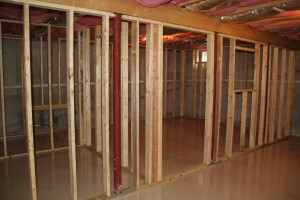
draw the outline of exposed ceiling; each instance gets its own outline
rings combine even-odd
[[[184,8],[191,12],[200,12],[210,16],[218,18],[226,23],[228,21],[247,24],[249,27],[257,28],[262,31],[267,31],[276,33],[283,37],[286,37],[291,40],[300,40],[300,0],[136,0],[140,3],[148,7],[154,7],[168,3]]]

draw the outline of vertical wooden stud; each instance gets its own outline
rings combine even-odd
[[[278,47],[275,47],[274,50],[273,60],[272,71],[272,93],[270,107],[270,123],[269,132],[270,130],[269,137],[269,141],[272,142],[273,142],[274,138],[274,131],[275,121],[276,105],[277,89],[278,63],[278,51],[279,51]]]
[[[225,152],[225,156],[230,157],[232,156],[232,148],[233,136],[234,120],[235,100],[234,86],[235,68],[235,55],[236,55],[235,51],[235,47],[236,41],[234,38],[230,38],[230,43],[229,62],[229,68],[228,95],[227,118],[226,135]]]
[[[212,137],[213,117],[213,104],[214,84],[214,34],[208,34],[207,37],[207,65],[206,78],[207,76],[206,83],[206,99],[205,120],[204,141],[204,163],[206,164],[210,164],[211,162],[211,157]]]
[[[91,102],[90,83],[90,29],[85,29],[83,32],[83,95],[84,116],[84,120],[86,139],[86,144],[87,146],[91,146]]]
[[[153,27],[154,34],[153,35],[153,73],[153,81],[154,85],[153,90],[153,98],[154,102],[153,107],[153,113],[154,141],[154,179],[156,181],[160,181],[162,178],[162,119],[162,114],[163,86],[163,78],[162,80],[163,74],[163,26],[160,24],[154,24]]]
[[[200,75],[200,87],[199,85],[200,90],[199,95],[200,93],[199,111],[199,118],[201,119],[203,118],[202,114],[204,105],[203,106],[204,96],[204,91],[205,75],[204,77],[205,73],[203,71],[205,70],[206,64],[207,63],[202,62],[201,61],[199,65]]]
[[[77,31],[77,45],[78,69],[78,111],[79,121],[80,143],[81,145],[86,144],[86,137],[84,121],[85,120],[84,116],[83,97],[83,53],[82,44],[83,40],[82,31]]]
[[[75,113],[74,98],[75,100],[74,93],[74,55],[73,51],[74,46],[73,41],[74,43],[74,11],[72,10],[68,10],[67,13],[67,48],[67,92],[68,114],[68,130],[69,152],[69,157],[70,175],[71,191],[72,199],[76,200],[78,199],[77,188],[76,163],[76,154],[75,131]]]
[[[103,161],[103,176],[104,192],[106,196],[110,196],[110,170],[109,147],[109,77],[109,23],[109,16],[103,16],[102,19],[102,139],[103,145],[102,143]]]
[[[23,47],[24,55],[24,66],[25,72],[24,76],[25,84],[25,99],[26,105],[25,109],[26,113],[26,121],[28,149],[29,169],[30,174],[31,190],[32,198],[33,200],[37,200],[36,176],[35,164],[34,145],[33,129],[32,110],[32,104],[31,81],[31,69],[30,46],[30,25],[29,6],[28,4],[24,4],[23,8],[24,24],[23,29],[24,27],[24,43]]]
[[[260,111],[259,128],[258,141],[258,145],[261,146],[263,145],[263,140],[265,121],[266,100],[267,82],[267,78],[268,68],[267,63],[268,65],[268,46],[266,45],[263,46],[262,68],[262,72],[261,87],[261,94],[260,107]]]
[[[185,75],[186,71],[186,52],[185,50],[181,50],[181,66],[180,83],[180,112],[180,116],[184,116],[185,114],[185,83],[186,79]]]
[[[40,38],[40,85],[41,101],[41,105],[44,105],[44,95],[43,88],[44,90],[43,86],[44,82],[43,77],[43,39],[41,35]]]
[[[145,151],[146,155],[145,156],[145,179],[146,183],[152,183],[152,166],[153,152],[152,154],[153,146],[153,84],[153,31],[153,25],[154,24],[150,23],[146,25],[146,35],[147,39],[146,44],[146,111],[145,132],[146,136]]]
[[[140,184],[139,173],[139,21],[133,21],[131,25],[131,44],[132,42],[131,51],[131,153],[132,169],[134,176],[134,185],[138,188]]]
[[[8,154],[7,153],[7,146],[6,129],[6,118],[5,105],[5,101],[4,84],[4,77],[3,60],[3,54],[2,32],[2,24],[0,21],[0,73],[1,95],[1,102],[2,120],[2,128],[3,142],[4,154],[5,158]]]
[[[282,51],[281,64],[280,85],[280,91],[279,104],[278,121],[277,138],[280,139],[281,139],[282,135],[282,128],[283,112],[284,94],[285,77],[286,69],[286,49],[283,49]]]
[[[51,149],[55,148],[54,147],[54,143],[53,126],[53,117],[52,100],[52,66],[51,45],[51,27],[49,24],[47,27],[47,52],[48,70],[48,91],[49,113],[50,131]]]
[[[164,62],[164,89],[163,93],[164,91],[163,100],[163,105],[164,117],[167,117],[167,99],[168,81],[167,75],[168,71],[168,50],[167,47],[164,51],[164,58],[163,56]]]
[[[216,163],[218,161],[219,143],[220,128],[221,118],[222,98],[223,78],[223,36],[218,35],[217,38],[217,64],[217,69],[216,94],[216,102],[215,121],[215,127],[214,132],[215,130],[214,137],[214,152],[213,159]],[[201,76],[200,79],[201,83],[200,88],[202,84],[203,84]],[[201,117],[201,110],[199,110],[200,112],[200,119]],[[201,102],[200,105],[201,107]]]
[[[295,51],[290,51],[289,54],[289,60],[288,79],[288,84],[287,99],[286,112],[285,131],[285,136],[289,136],[291,133],[291,129],[292,117],[291,119],[292,113],[292,107],[294,84],[294,77],[295,59]]]
[[[173,50],[173,88],[172,103],[172,117],[175,117],[176,101],[176,96],[177,80],[176,74],[177,72],[177,54],[176,50]]]
[[[198,73],[199,59],[199,50],[195,50],[195,58],[194,67],[193,76],[194,78],[193,83],[194,81],[193,86],[193,109],[192,114],[193,118],[196,118],[197,102],[197,94],[198,76],[197,71]]]
[[[248,92],[243,92],[242,95],[242,103],[241,118],[241,122],[240,139],[240,148],[242,151],[245,147],[245,143],[246,127],[247,111],[247,104],[248,96]]]
[[[128,165],[128,23],[126,22],[122,22],[121,25],[121,142],[122,150],[121,163],[122,167],[127,167]]]
[[[58,68],[57,72],[58,78],[58,103],[61,104],[61,40],[59,37],[58,42]]]
[[[102,113],[101,104],[102,96],[101,83],[102,79],[101,78],[102,66],[101,61],[102,63],[101,54],[101,27],[102,26],[98,25],[95,28],[95,68],[96,72],[95,89],[95,104],[96,112],[95,110],[96,124],[95,122],[96,128],[95,127],[96,151],[101,153],[102,149],[102,136],[101,123]]]
[[[255,148],[256,138],[257,123],[258,109],[258,99],[259,87],[260,67],[260,44],[255,44],[255,48],[254,67],[254,71],[253,88],[256,89],[252,92],[251,115],[250,132],[249,147],[251,148]]]

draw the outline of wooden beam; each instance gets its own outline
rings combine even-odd
[[[1,104],[2,122],[2,129],[3,143],[4,155],[5,157],[8,155],[7,152],[7,146],[6,129],[6,118],[5,101],[4,83],[4,74],[3,57],[3,51],[2,34],[2,24],[0,21],[0,72],[1,96]]]
[[[110,169],[109,146],[109,77],[109,23],[109,16],[103,16],[102,19],[102,142],[103,142],[102,146],[103,150],[102,149],[103,161],[103,180],[104,192],[106,196],[110,196]]]
[[[51,149],[55,148],[54,147],[54,143],[53,126],[53,117],[52,100],[52,63],[51,48],[52,50],[51,43],[51,28],[49,25],[47,28],[47,49],[48,73],[48,95],[49,113],[49,117],[50,133]]]
[[[67,92],[68,114],[68,131],[69,151],[69,155],[70,177],[70,181],[71,193],[72,199],[76,200],[78,199],[77,188],[76,162],[76,153],[75,130],[75,113],[74,98],[75,100],[74,93],[74,43],[73,45],[74,37],[74,11],[70,10],[66,12],[67,14],[67,42],[66,46],[67,54]]]
[[[24,77],[25,83],[25,102],[26,108],[25,106],[26,115],[27,141],[28,147],[29,171],[31,187],[31,192],[32,198],[33,200],[37,200],[36,174],[35,164],[34,145],[33,129],[32,110],[32,104],[31,81],[31,68],[30,45],[30,24],[29,7],[28,3],[23,5],[24,34],[24,43],[23,47],[24,55],[24,69],[25,75],[24,73],[25,79]]]
[[[186,12],[183,8],[176,6],[166,4],[159,6],[154,9],[152,8],[148,8],[142,5],[135,0],[127,0],[125,4],[121,4],[119,0],[103,0],[95,2],[93,1],[69,0],[62,1],[60,0],[38,0],[39,5],[45,2],[61,4],[72,6],[75,6],[76,9],[93,9],[99,11],[105,11],[125,14],[137,17],[148,19],[155,20],[165,23],[171,23],[171,24],[189,27],[215,32],[219,32],[227,35],[236,36],[261,42],[274,44],[276,45],[294,49],[298,49],[297,48],[298,43],[283,38],[274,33],[262,32],[256,29],[249,27],[245,24],[227,23],[223,23],[223,21],[211,17],[204,14],[198,13]]]
[[[266,103],[267,85],[267,81],[268,65],[268,46],[266,45],[263,46],[262,67],[261,91],[260,108],[259,129],[258,138],[258,145],[261,146],[263,145],[263,139],[265,123],[265,119]]]
[[[205,78],[205,72],[204,74],[206,67],[206,63],[199,62],[198,67],[199,65],[200,77],[200,81],[199,79],[200,88],[199,86],[200,90],[199,92],[200,96],[199,109],[199,118],[202,119],[203,119],[203,118],[202,114],[204,105],[203,106],[204,98],[204,90],[205,86],[204,88]]]
[[[227,116],[226,136],[225,151],[225,156],[230,157],[232,156],[232,150],[233,134],[234,120],[235,100],[234,86],[235,68],[235,57],[236,53],[235,52],[235,48],[236,40],[232,38],[230,38],[230,43],[229,62],[229,73],[228,78],[229,76],[228,89],[228,97]]]
[[[190,107],[190,112],[192,117],[193,117],[193,113],[195,109],[194,99],[195,99],[194,95],[195,85],[195,74],[196,58],[196,50],[193,50],[192,53],[192,67],[191,71],[192,69],[191,80],[191,95],[190,102],[191,100]]]
[[[213,117],[213,107],[214,81],[214,34],[208,34],[207,37],[207,60],[206,81],[206,99],[205,120],[204,141],[204,163],[206,164],[210,164],[211,162],[211,157],[212,137]]]
[[[240,150],[243,150],[245,147],[245,143],[246,127],[247,111],[247,104],[248,96],[248,92],[243,92],[242,95],[242,101],[241,118],[241,122],[240,139]]]
[[[162,105],[163,95],[163,26],[159,24],[154,24],[153,27],[153,64],[153,79],[154,83],[153,92],[153,97],[154,101],[153,108],[153,113],[154,119],[153,117],[154,137],[154,174],[154,181],[162,181],[162,124],[163,120],[162,115],[162,109],[163,103]]]
[[[163,57],[164,61],[164,92],[163,99],[164,107],[163,105],[164,111],[164,117],[167,117],[167,98],[168,82],[167,78],[168,80],[167,72],[168,74],[168,50],[169,49],[165,48],[164,53],[164,59]]]
[[[80,139],[80,143],[81,145],[86,144],[86,138],[84,120],[85,120],[84,116],[83,97],[83,48],[82,50],[83,42],[83,35],[82,31],[78,31],[77,34],[77,50],[78,68],[78,109],[79,125]]]
[[[176,105],[176,96],[177,80],[176,74],[177,72],[177,55],[176,50],[173,50],[173,88],[172,103],[172,117],[175,117]]]
[[[219,35],[217,37],[217,68],[216,93],[216,105],[215,116],[214,143],[214,149],[213,159],[216,163],[218,161],[219,145],[220,125],[221,121],[222,107],[222,100],[223,80],[223,37]],[[200,114],[200,119],[201,117],[201,112]]]
[[[281,64],[280,84],[279,104],[278,119],[277,137],[279,139],[281,139],[283,130],[282,129],[282,123],[284,112],[283,114],[284,100],[284,93],[285,93],[284,89],[285,83],[286,65],[287,52],[286,49],[282,49]]]
[[[121,139],[122,143],[121,144],[122,148],[121,163],[122,167],[127,167],[128,165],[128,149],[129,151],[128,142],[128,90],[128,22],[122,22],[121,25],[121,128]]]
[[[136,188],[138,188],[140,184],[139,173],[139,21],[134,21],[131,25],[131,44],[132,42],[131,51],[131,153],[132,169],[134,177],[133,181]]]
[[[185,90],[186,74],[186,52],[185,50],[181,50],[181,63],[180,80],[180,111],[180,116],[185,116]]]
[[[275,47],[273,53],[272,73],[272,90],[271,95],[273,95],[269,98],[271,98],[270,107],[270,123],[269,132],[270,130],[269,137],[269,142],[273,142],[274,138],[274,129],[275,123],[276,105],[277,89],[278,65],[278,51],[279,51],[278,47]]]
[[[101,46],[101,25],[97,25],[95,28],[95,75],[96,73],[95,82],[95,109],[96,107],[95,114],[95,122],[96,120],[95,127],[96,125],[95,131],[96,149],[97,153],[102,151],[102,132],[101,128],[102,118],[102,110],[101,106],[102,94],[101,85],[102,77],[101,79],[102,71],[102,66],[101,61],[102,63],[101,53],[102,55]]]
[[[153,152],[152,154],[153,146],[153,66],[153,32],[153,24],[149,22],[146,26],[146,35],[147,39],[146,44],[146,78],[146,101],[145,107],[146,105],[145,130],[146,137],[145,150],[146,148],[145,153],[146,153],[145,158],[145,179],[146,183],[152,183],[152,166]]]
[[[83,31],[83,96],[84,116],[85,131],[86,137],[86,144],[87,146],[91,146],[91,102],[90,83],[90,29],[88,28]]]
[[[295,51],[290,51],[289,54],[289,60],[288,79],[288,84],[287,99],[286,112],[285,131],[285,136],[289,136],[291,133],[292,114],[293,98],[294,85],[295,61],[296,61],[295,56]]]
[[[254,66],[253,85],[253,89],[256,90],[252,92],[251,114],[250,131],[249,147],[251,148],[255,148],[256,142],[256,134],[257,126],[258,106],[258,99],[259,87],[260,67],[260,44],[255,44],[255,51],[256,49],[254,60]]]
[[[235,46],[235,49],[238,50],[248,52],[256,52],[256,49],[254,49],[243,47]]]

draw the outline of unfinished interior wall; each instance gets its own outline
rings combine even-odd
[[[296,56],[295,75],[294,88],[293,107],[294,108],[296,108],[300,106],[299,104],[300,102],[300,56],[299,51],[297,51]],[[293,109],[292,120],[292,134],[295,135],[300,136],[300,113],[298,109]]]

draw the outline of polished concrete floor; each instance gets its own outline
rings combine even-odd
[[[159,184],[118,197],[118,200],[180,200],[184,199],[195,200],[220,200],[286,200],[296,200],[300,199],[300,137],[293,137],[293,138],[265,147],[239,157],[210,167],[177,179]]]
[[[197,166],[202,163],[203,155],[204,120],[200,120],[189,118],[172,118],[170,119],[165,119],[163,125],[163,177]],[[56,152],[36,155],[36,160],[38,191],[38,196],[42,199],[70,199],[68,150]],[[30,199],[30,186],[28,170],[28,161],[27,157],[20,157],[18,158],[8,159],[0,161],[0,199]],[[102,160],[100,156],[85,148],[77,148],[77,171],[79,199],[85,199],[103,195],[102,172]],[[140,170],[142,175],[144,174],[145,152],[145,139],[144,122],[140,121]],[[35,138],[36,149],[45,149],[49,143],[49,136],[37,135]],[[123,189],[132,185],[132,174],[127,170],[123,168],[122,175]],[[62,132],[55,134],[55,141],[57,146],[67,146],[67,134]],[[225,134],[226,126],[221,126],[219,155],[220,157],[224,155]],[[240,152],[239,143],[239,127],[235,127],[234,135],[233,152]],[[17,145],[22,142],[9,143],[11,152],[22,152],[26,150],[26,145]],[[113,171],[111,162],[111,172]],[[112,147],[111,149],[111,157],[112,155]],[[112,136],[110,140],[112,143]]]

